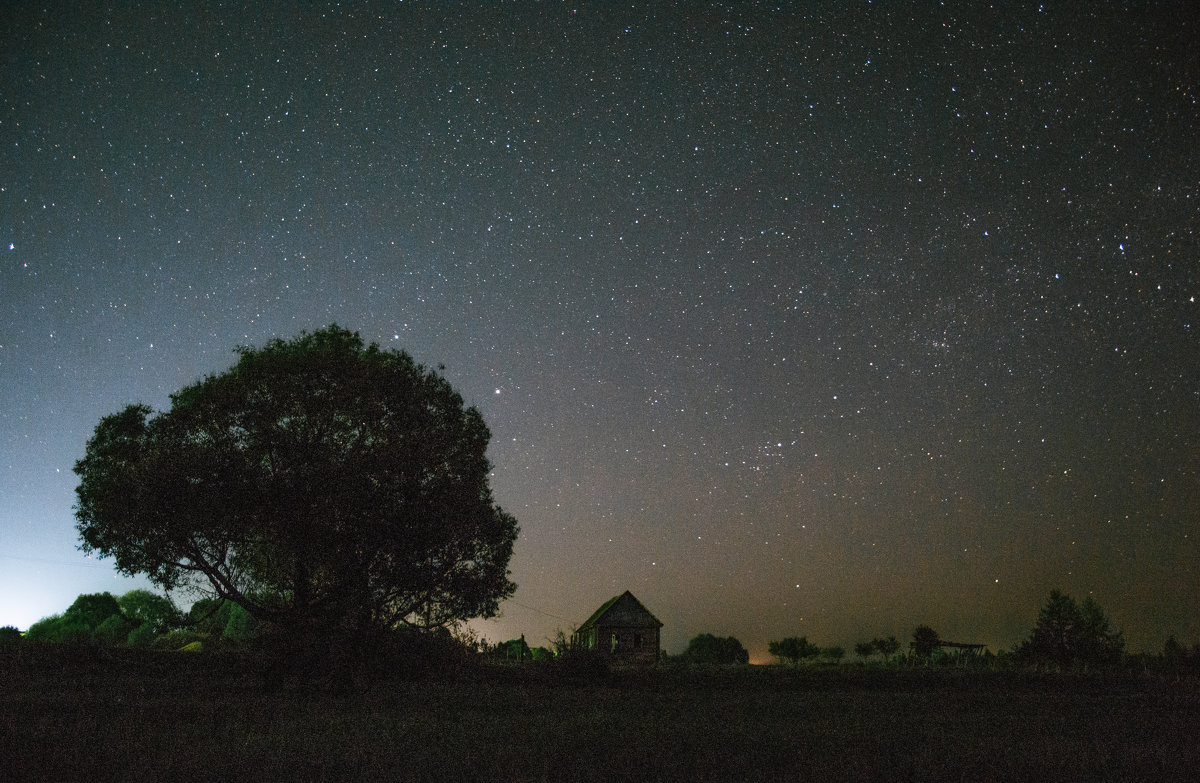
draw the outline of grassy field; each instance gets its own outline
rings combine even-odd
[[[1200,763],[1200,687],[1195,680],[1074,678],[990,673],[882,671],[840,667],[839,671],[799,672],[769,668],[625,672],[587,680],[562,676],[544,668],[471,667],[451,675],[376,678],[345,689],[283,681],[268,687],[252,661],[203,655],[46,651],[28,647],[0,660],[0,780],[643,780],[975,780],[1193,780]]]

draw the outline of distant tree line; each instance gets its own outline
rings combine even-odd
[[[141,647],[175,650],[186,648],[198,649],[205,643],[235,644],[256,639],[261,631],[261,625],[242,607],[230,601],[218,599],[201,599],[195,602],[186,613],[179,610],[170,598],[142,589],[134,589],[117,598],[107,592],[81,595],[62,613],[49,616],[31,624],[23,639],[36,642]]]
[[[1122,666],[1131,669],[1200,673],[1200,643],[1187,647],[1171,635],[1159,654],[1126,655],[1123,632],[1114,629],[1107,613],[1090,595],[1079,602],[1055,589],[1040,611],[1030,635],[1012,650],[993,654],[980,646],[947,642],[929,625],[915,627],[906,652],[895,636],[877,637],[853,645],[861,664],[931,668],[951,666],[978,668],[1028,668],[1053,671],[1084,671]],[[138,588],[118,597],[106,592],[80,595],[63,613],[52,615],[32,624],[24,634],[12,627],[0,627],[0,647],[29,642],[132,647],[166,650],[189,650],[245,644],[267,636],[272,629],[235,602],[218,598],[202,598],[181,612],[169,597]],[[567,635],[560,631],[549,647],[530,647],[523,637],[495,644],[466,635],[454,636],[435,648],[438,655],[480,654],[487,660],[513,662],[557,662],[566,668],[592,674],[603,673],[580,651],[571,651]],[[746,665],[750,654],[738,639],[703,633],[692,638],[684,652],[669,659],[681,664]],[[822,647],[801,636],[770,640],[768,650],[781,666],[833,666],[843,661],[845,650],[839,646]]]
[[[1200,669],[1200,643],[1189,649],[1170,636],[1160,655],[1126,656],[1123,632],[1113,629],[1110,617],[1096,600],[1089,596],[1078,602],[1059,590],[1052,590],[1028,637],[1012,650],[994,654],[979,645],[945,641],[930,625],[920,625],[915,628],[906,652],[895,636],[877,637],[855,643],[854,650],[861,660],[888,666],[944,666],[1030,668],[1046,670],[1075,671],[1128,665],[1149,668]],[[789,637],[769,642],[768,651],[782,664],[797,666],[803,663],[832,663],[840,660],[843,653],[840,648],[822,648],[801,637]]]
[[[807,637],[788,637],[783,639],[768,641],[768,652],[782,663],[786,662],[793,666],[797,666],[803,661],[818,661],[835,664],[841,661],[845,654],[844,648],[836,646],[828,647],[820,647],[808,641]]]

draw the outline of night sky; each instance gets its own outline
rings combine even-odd
[[[670,653],[700,632],[737,636],[760,662],[769,640],[797,634],[830,646],[931,626],[948,639],[1009,649],[1026,636],[1051,588],[1098,599],[1136,650],[1158,651],[1169,634],[1200,642],[1200,219],[1200,18],[1191,5],[832,3],[705,5],[354,4],[221,8],[2,4],[0,100],[0,623],[21,627],[67,607],[79,593],[144,586],[76,550],[73,466],[99,419],[137,401],[164,410],[170,392],[235,362],[234,349],[335,323],[436,366],[490,425],[495,497],[522,525],[511,567],[518,590],[499,619],[474,624],[492,642],[524,634],[532,645],[584,621],[603,601],[629,588],[661,620]]]

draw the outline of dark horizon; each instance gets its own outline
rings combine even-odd
[[[677,653],[699,632],[736,637],[761,661],[768,641],[792,635],[843,646],[928,625],[948,639],[1010,649],[1027,635],[1052,588],[1100,601],[1134,652],[1200,640],[1200,411],[1198,109],[1197,17],[1185,5],[960,8],[830,2],[778,8],[755,2],[735,7],[489,6],[213,8],[6,6],[0,120],[0,499],[0,624],[24,628],[86,593],[145,586],[76,551],[73,466],[100,417],[139,401],[164,410],[171,392],[234,363],[233,349],[336,323],[443,372],[490,427],[495,498],[522,526],[511,567],[518,590],[499,619],[472,624],[489,640],[550,638],[628,589],[664,622],[663,647]]]

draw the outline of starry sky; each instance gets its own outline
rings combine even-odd
[[[522,525],[511,567],[518,593],[476,631],[494,641],[524,634],[533,645],[582,622],[605,600],[629,588],[663,623],[664,648],[677,653],[699,632],[737,636],[760,662],[769,640],[794,635],[841,646],[930,624],[946,638],[1009,649],[1026,636],[1051,588],[1101,601],[1134,650],[1158,651],[1168,635],[1200,642],[1200,111],[1200,17],[1190,5],[876,3],[852,1],[780,4],[112,4],[3,4],[0,93],[0,623],[21,627],[67,607],[78,593],[143,586],[76,550],[73,465],[100,417],[138,401],[163,410],[172,391],[234,363],[232,349],[337,323],[436,366],[489,423],[495,497]]]

